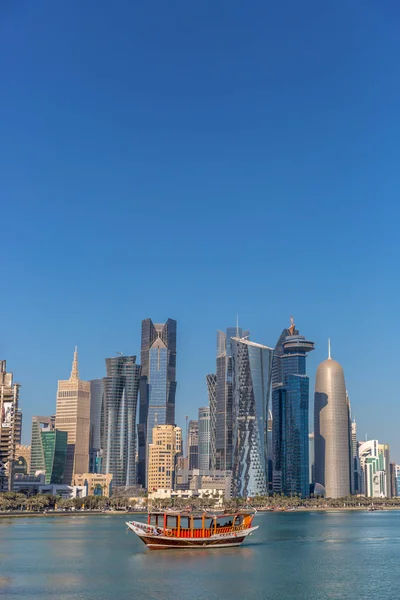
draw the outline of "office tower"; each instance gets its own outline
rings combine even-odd
[[[315,462],[314,441],[314,432],[310,432],[312,433],[309,433],[309,477],[310,485],[314,485],[315,483],[315,477],[314,473],[315,469]]]
[[[271,409],[268,410],[267,433],[267,446],[268,468],[268,492],[269,494],[273,492],[273,420],[272,413]]]
[[[274,491],[283,493],[287,495],[299,494],[304,497],[308,496],[310,488],[309,481],[309,379],[306,373],[306,354],[314,349],[314,343],[309,341],[297,331],[292,317],[291,326],[283,331],[274,350],[272,383],[273,423],[274,467]]]
[[[379,444],[378,440],[369,440],[359,444],[358,450],[360,462],[360,466],[362,475],[361,480],[361,493],[367,497],[373,498],[378,497],[390,497],[390,465],[389,446],[385,444]]]
[[[42,431],[54,431],[55,427],[55,416],[32,416],[31,443],[30,475],[34,476],[39,472],[45,472],[45,463],[42,440]]]
[[[62,484],[64,479],[64,474],[66,463],[68,440],[68,433],[64,431],[55,430],[55,416],[33,416],[32,421],[31,446],[30,465],[30,475],[35,476],[41,473],[45,474],[45,484]]]
[[[146,486],[146,463],[148,451],[148,446],[152,441],[152,435],[153,427],[157,424],[175,424],[176,365],[176,352],[177,324],[175,320],[169,319],[163,324],[153,323],[152,319],[144,319],[142,323],[141,350],[141,363],[142,369],[140,385],[140,401],[138,431],[138,456],[139,460],[138,469],[138,481],[141,485]]]
[[[350,492],[349,437],[349,421],[346,388],[343,370],[340,364],[331,358],[329,345],[328,359],[319,364],[316,376],[314,410],[315,444],[315,478],[316,484],[321,484],[325,489],[327,498],[339,498],[348,496]]]
[[[12,491],[14,471],[15,451],[17,440],[20,436],[18,433],[18,423],[17,419],[20,384],[13,382],[13,374],[6,371],[6,361],[1,359],[0,364],[0,491]]]
[[[268,464],[267,431],[271,386],[273,349],[263,345],[252,342],[244,338],[232,337],[231,342],[232,351],[233,397],[233,496],[240,497],[253,497],[257,495],[266,495],[268,491]]]
[[[153,491],[160,489],[174,489],[175,481],[175,473],[177,457],[182,451],[182,430],[178,427],[171,425],[158,425],[153,429],[152,436],[152,442],[149,446],[148,475],[148,490]]]
[[[209,403],[210,425],[210,463],[209,468],[215,471],[216,467],[216,384],[217,378],[216,374],[207,374],[206,377],[207,386]]]
[[[101,425],[103,405],[104,390],[103,379],[90,380],[90,395],[91,399],[90,406],[90,424],[89,447],[89,473],[101,473],[102,467],[101,463],[102,459],[101,438]]]
[[[249,337],[248,332],[243,332],[241,328],[228,327],[225,333],[221,331],[217,332],[216,384],[216,390],[215,394],[216,398],[216,453],[215,466],[217,470],[232,471],[232,391],[233,387],[232,374],[232,351],[231,338],[235,336],[241,338]]]
[[[188,450],[189,466],[189,470],[198,469],[199,467],[199,425],[198,421],[191,420],[189,421],[188,436]]]
[[[360,466],[358,453],[357,434],[357,430],[356,423],[355,419],[351,419],[351,430],[350,434],[351,436],[350,440],[351,446],[351,463],[352,477],[351,481],[352,485],[351,490],[351,494],[356,494],[360,493]]]
[[[200,407],[198,414],[198,446],[199,450],[198,461],[198,469],[208,471],[210,467],[211,433],[211,412],[209,407]]]
[[[58,384],[56,414],[56,421],[55,426],[58,431],[64,431],[68,433],[67,450],[67,455],[65,465],[63,481],[64,484],[71,485],[75,474],[88,472],[89,456],[90,407],[90,383],[79,379],[78,362],[78,356],[77,347],[75,349],[71,373],[69,380],[60,380]]]
[[[136,364],[136,356],[128,356],[118,355],[118,356],[106,359],[106,368],[107,376],[103,378],[104,394],[104,425],[101,446],[103,450],[102,465],[102,474],[113,474],[113,486],[131,487],[136,484],[136,421],[137,405],[141,367]]]
[[[392,497],[400,497],[400,465],[393,463],[391,463],[392,475]]]

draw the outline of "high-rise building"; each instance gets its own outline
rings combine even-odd
[[[90,394],[91,398],[90,407],[90,425],[89,448],[89,473],[101,473],[102,468],[101,425],[103,413],[103,408],[104,388],[103,379],[90,380]]]
[[[350,467],[352,472],[351,481],[351,494],[360,494],[360,463],[358,454],[357,433],[356,421],[353,418],[350,425],[351,427],[350,437],[351,449],[351,463]]]
[[[138,441],[139,445],[138,454],[139,461],[138,470],[138,482],[145,487],[146,482],[148,446],[152,441],[152,432],[155,425],[168,424],[173,425],[175,421],[176,369],[176,352],[177,324],[175,320],[169,319],[163,324],[153,323],[152,319],[144,319],[142,323],[141,350],[141,363],[142,369],[140,385],[140,404],[138,430]]]
[[[188,450],[189,466],[189,470],[198,469],[199,467],[199,421],[190,420],[188,430]]]
[[[211,422],[210,407],[200,407],[198,414],[198,446],[199,450],[198,459],[198,469],[208,471],[210,468],[210,460],[211,438],[211,428],[210,426]]]
[[[23,414],[22,412],[19,408],[16,413],[15,437],[15,443],[20,445],[22,440],[22,426]]]
[[[233,379],[232,374],[232,347],[231,340],[234,336],[241,338],[249,338],[249,332],[243,332],[241,328],[237,327],[228,327],[225,333],[219,330],[217,334],[216,382],[215,394],[216,400],[216,409],[215,440],[216,450],[215,467],[217,470],[232,471],[232,424]]]
[[[216,467],[216,386],[217,378],[216,374],[207,374],[206,377],[207,386],[209,403],[210,427],[210,442],[209,446],[210,460],[209,459],[210,464],[209,468],[215,471]]]
[[[318,367],[316,376],[314,410],[315,446],[315,482],[325,488],[326,496],[332,498],[341,498],[349,495],[350,489],[349,415],[345,381],[343,370],[340,364],[331,358],[329,346],[328,359],[322,362]]]
[[[394,497],[400,497],[400,465],[394,463],[390,463],[391,483],[391,496]]]
[[[310,432],[312,433],[309,433],[309,477],[310,485],[314,485],[315,483],[315,477],[314,473],[315,469],[315,462],[314,441],[314,432]]]
[[[252,497],[256,495],[266,495],[268,491],[268,463],[267,430],[270,400],[273,351],[270,347],[252,342],[245,338],[233,337],[231,341],[232,352],[233,396],[233,495],[239,497]]]
[[[158,425],[153,429],[152,436],[152,442],[149,446],[148,475],[148,490],[152,492],[158,489],[174,489],[175,481],[175,473],[177,457],[182,451],[182,432],[181,428],[171,425]]]
[[[390,497],[391,493],[390,486],[390,465],[389,446],[386,444],[379,444],[378,440],[369,440],[359,444],[358,450],[360,461],[360,466],[362,474],[361,481],[361,493],[367,497],[373,498],[378,497]]]
[[[102,463],[102,474],[113,474],[113,486],[120,487],[134,486],[136,482],[136,415],[141,367],[136,364],[136,356],[128,356],[118,355],[118,356],[106,359],[106,368],[107,376],[103,378],[104,396],[104,411],[101,446],[103,452]]]
[[[273,369],[273,429],[275,472],[275,491],[288,495],[299,494],[304,497],[308,496],[310,488],[309,481],[309,379],[306,373],[306,354],[314,349],[314,343],[308,340],[297,331],[292,317],[291,326],[283,331],[274,350]]]
[[[45,472],[45,462],[41,431],[54,431],[55,427],[55,415],[53,416],[32,416],[31,443],[30,475],[35,476],[39,472]]]
[[[0,491],[11,491],[13,487],[14,466],[16,445],[20,439],[20,433],[18,433],[18,411],[19,393],[20,385],[13,382],[13,374],[6,371],[6,361],[1,359],[0,364]]]
[[[64,431],[68,433],[67,448],[67,454],[64,472],[63,483],[67,485],[71,485],[75,474],[88,472],[89,458],[90,405],[90,382],[80,380],[78,368],[78,353],[76,347],[72,364],[71,377],[67,380],[60,380],[58,383],[56,413],[56,421],[55,426],[58,431]]]
[[[41,473],[45,475],[45,484],[62,484],[64,479],[64,474],[66,462],[68,442],[68,435],[66,431],[60,431],[55,429],[55,416],[33,416],[32,421],[31,448],[30,475],[35,476]]]

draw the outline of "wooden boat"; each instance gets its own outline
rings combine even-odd
[[[238,546],[259,527],[251,525],[255,514],[254,510],[242,510],[237,512],[219,514],[169,511],[163,512],[152,512],[148,514],[147,523],[132,521],[126,523],[129,529],[135,533],[145,544],[149,549],[200,548],[218,548]]]

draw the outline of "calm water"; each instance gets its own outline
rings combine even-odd
[[[126,533],[123,516],[61,517],[52,518],[0,519],[0,597],[5,599],[24,598],[47,600],[57,598],[63,600],[156,600],[213,600],[229,598],[233,600],[324,600],[328,599],[353,600],[400,600],[400,511],[375,513],[297,513],[256,515],[260,529],[239,549],[150,552],[132,533]]]

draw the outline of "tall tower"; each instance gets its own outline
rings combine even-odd
[[[268,460],[267,437],[268,420],[271,386],[271,377],[273,353],[272,348],[234,336],[231,340],[232,350],[233,397],[233,496],[244,497],[259,495],[266,495],[268,491]]]
[[[89,473],[101,473],[102,467],[101,463],[102,459],[101,430],[102,417],[104,419],[103,407],[104,397],[104,384],[103,379],[90,380],[91,405],[90,403],[90,433],[89,456]]]
[[[232,364],[232,345],[231,341],[233,337],[245,338],[249,338],[249,332],[244,332],[238,326],[227,328],[226,333],[222,331],[217,332],[216,384],[215,391],[216,404],[215,419],[215,442],[216,450],[215,467],[217,470],[232,471],[232,415],[233,387]]]
[[[216,468],[216,386],[217,378],[216,374],[207,374],[206,377],[207,386],[209,403],[209,467],[200,467],[215,470]]]
[[[210,469],[210,449],[211,445],[210,416],[210,407],[200,407],[198,413],[198,428],[199,432],[198,439],[198,467],[200,470],[207,471]]]
[[[319,364],[316,376],[314,409],[315,445],[315,482],[323,485],[326,491],[326,496],[332,498],[340,498],[349,495],[350,491],[349,438],[349,416],[345,380],[343,370],[340,364],[331,358],[329,345],[328,359]]]
[[[176,371],[176,358],[177,322],[170,318],[164,323],[155,323],[150,319],[144,319],[142,323],[141,352],[141,364],[142,368],[140,384],[140,402],[138,431],[139,449],[138,482],[146,487],[146,465],[149,444],[152,443],[152,433],[155,425],[168,424],[173,425],[175,421]]]
[[[119,356],[106,359],[106,367],[107,375],[103,380],[104,397],[103,418],[103,432],[101,444],[103,450],[102,465],[102,474],[113,474],[113,485],[123,487],[136,485],[136,419],[137,405],[141,367],[136,364],[136,356]]]
[[[0,491],[11,491],[13,487],[15,452],[17,441],[19,437],[18,430],[18,411],[19,393],[20,385],[17,383],[13,383],[13,374],[6,371],[6,360],[1,360],[0,363]]]
[[[90,419],[90,382],[83,381],[79,379],[78,363],[78,355],[77,348],[75,348],[70,378],[67,380],[59,380],[58,383],[55,426],[57,430],[67,432],[67,454],[65,464],[63,480],[64,484],[71,485],[75,474],[87,473],[89,464],[89,441]]]
[[[189,470],[198,469],[199,467],[199,422],[194,420],[189,420],[188,437],[188,452],[189,466]]]
[[[306,373],[306,354],[314,349],[314,343],[309,341],[296,330],[293,318],[291,318],[291,326],[282,333],[274,353],[274,372],[273,394],[274,406],[273,423],[276,446],[275,461],[276,465],[275,484],[280,485],[280,489],[274,489],[287,495],[300,494],[304,497],[309,496],[309,379]]]

